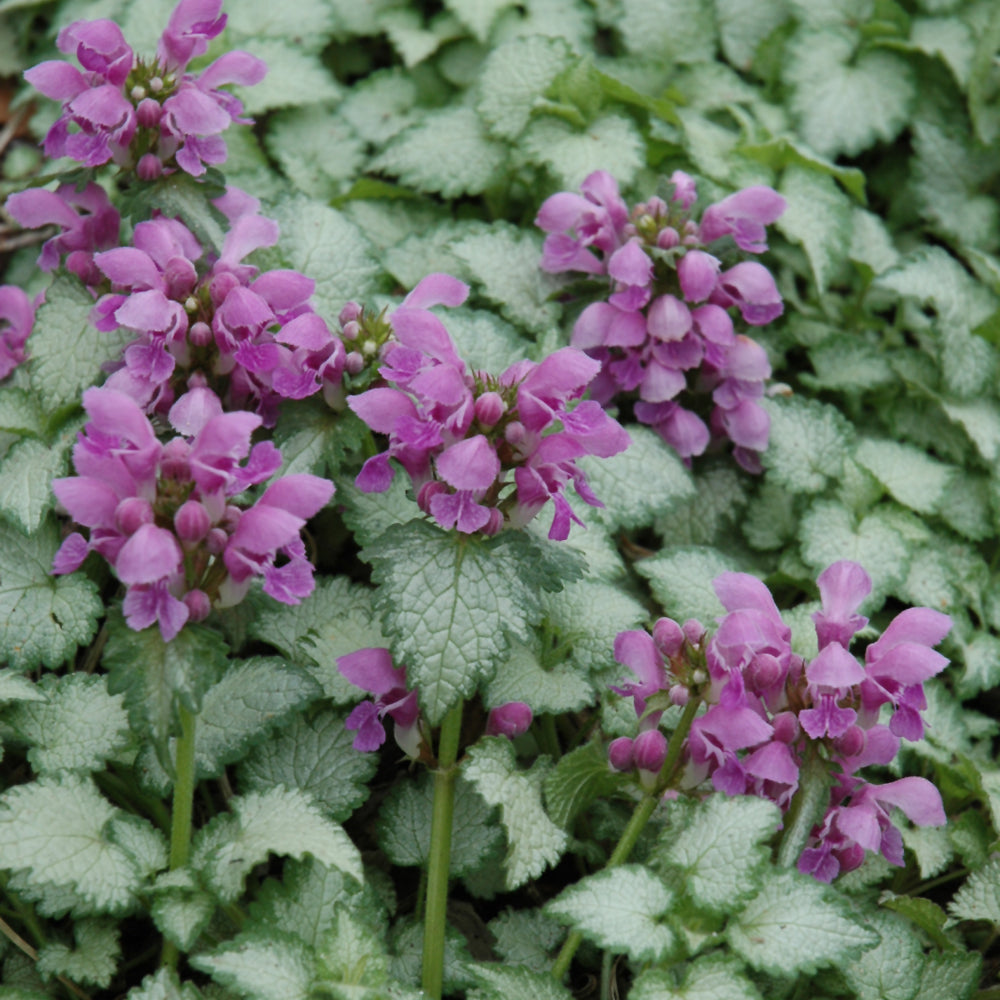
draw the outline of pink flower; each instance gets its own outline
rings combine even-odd
[[[725,235],[732,235],[738,247],[749,252],[758,253],[767,250],[765,226],[774,222],[782,215],[787,206],[785,199],[771,188],[764,186],[753,186],[740,191],[707,208],[703,214],[700,224],[700,236],[703,241],[711,242]]]
[[[399,745],[409,757],[419,757],[422,740],[416,690],[407,690],[405,667],[395,668],[389,650],[384,648],[367,648],[338,658],[337,667],[344,677],[358,687],[376,696],[375,700],[362,702],[351,712],[344,725],[357,733],[352,744],[355,749],[364,752],[376,751],[385,741],[385,730],[382,720],[387,714],[395,722],[395,737]]]
[[[20,288],[10,285],[0,285],[0,379],[6,378],[26,357],[25,346],[34,322],[34,308],[26,293]]]

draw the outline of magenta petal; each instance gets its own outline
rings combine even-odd
[[[166,292],[166,283],[161,271],[146,253],[133,247],[121,247],[93,255],[94,262],[103,273],[115,284],[130,289],[156,289],[162,292]]]
[[[870,803],[855,806],[842,807],[837,811],[836,822],[836,827],[843,834],[867,850],[878,853],[882,837],[878,814]]]
[[[690,250],[678,261],[677,268],[678,277],[684,297],[688,302],[701,302],[708,299],[716,284],[720,269],[720,261],[710,254],[697,250]]]
[[[439,475],[452,486],[459,490],[485,490],[492,486],[501,470],[501,465],[495,449],[483,435],[477,435],[469,439],[461,441],[445,449],[436,459],[436,467]]]
[[[486,735],[501,735],[512,738],[526,732],[532,721],[532,710],[525,702],[510,702],[492,709],[489,714],[486,729]]]
[[[860,683],[867,677],[866,672],[854,657],[840,643],[830,643],[824,647],[808,666],[806,672],[807,679],[811,684],[838,689],[846,689]]]
[[[869,648],[878,651],[901,642],[907,641],[932,646],[940,642],[948,633],[952,624],[949,616],[929,608],[907,608],[896,616],[876,642]]]
[[[920,826],[941,826],[947,821],[939,791],[930,781],[919,777],[905,777],[881,786],[871,786],[871,796],[878,801],[893,807],[900,808],[911,821]]]
[[[909,642],[902,642],[868,663],[869,673],[876,678],[889,678],[905,685],[920,684],[939,673],[949,663],[948,659],[936,651],[919,643]]]
[[[332,482],[317,476],[305,473],[286,475],[269,486],[261,497],[259,503],[270,506],[281,508],[305,520],[311,518],[328,503],[334,492],[334,486]]]
[[[647,323],[650,335],[662,341],[680,341],[692,328],[692,318],[688,307],[674,296],[668,294],[657,297],[649,307]]]
[[[224,131],[231,124],[231,118],[212,97],[192,85],[186,85],[163,103],[163,114],[173,130],[180,135],[211,136]]]
[[[222,403],[211,389],[204,387],[197,387],[190,390],[174,403],[169,412],[168,419],[172,427],[181,434],[190,438],[198,435],[209,421],[223,413]]]
[[[118,495],[108,483],[99,479],[84,476],[57,478],[52,481],[52,489],[59,501],[77,523],[89,527],[111,527],[114,523],[114,516],[119,500]]]
[[[254,292],[262,297],[276,313],[285,312],[304,303],[315,290],[315,281],[299,272],[288,269],[277,269],[266,272],[253,281],[251,287]]]
[[[363,701],[353,709],[345,721],[345,728],[357,732],[352,744],[354,749],[363,752],[372,752],[376,750],[385,742],[386,736],[385,729],[379,716],[379,711],[376,705],[370,701]]]
[[[667,681],[666,672],[663,660],[651,636],[643,630],[630,630],[619,633],[616,637],[613,646],[615,660],[630,669],[639,680],[638,684],[629,684],[624,687],[630,694],[634,692],[644,698],[666,687]]]
[[[174,574],[180,568],[183,556],[178,541],[171,531],[150,524],[143,524],[123,545],[115,561],[115,570],[119,579],[125,584],[152,584]]]
[[[56,575],[71,573],[78,569],[82,564],[89,552],[89,545],[85,538],[76,531],[67,536],[56,553],[53,560],[52,573]]]
[[[384,434],[390,434],[394,431],[397,421],[402,417],[410,417],[414,418],[418,416],[416,407],[412,400],[404,393],[392,388],[375,388],[348,398],[348,405],[371,429]]]
[[[719,599],[728,612],[743,609],[755,609],[779,624],[783,625],[778,609],[770,592],[766,585],[756,577],[744,573],[726,572],[713,579],[713,587]]]
[[[376,695],[385,695],[396,689],[405,689],[406,685],[405,667],[395,668],[389,648],[372,647],[358,650],[352,653],[337,658],[336,665],[341,674],[351,683],[364,690]]]
[[[293,347],[302,347],[309,351],[318,351],[327,347],[333,343],[333,338],[325,321],[318,315],[314,313],[305,313],[296,317],[284,325],[275,336],[275,340]]]
[[[627,285],[633,285],[644,286],[651,282],[653,275],[653,261],[646,253],[637,239],[633,239],[614,252],[608,260],[608,274],[615,280]]]
[[[88,83],[81,73],[74,66],[62,61],[55,60],[43,62],[24,72],[24,79],[46,97],[56,101],[62,102],[72,99],[88,88]]]
[[[423,278],[403,300],[402,307],[416,309],[426,309],[436,305],[456,307],[464,303],[469,293],[469,286],[453,276],[442,273],[434,273]]]
[[[305,520],[281,508],[268,506],[259,501],[253,507],[243,513],[235,530],[230,538],[228,547],[244,550],[253,554],[262,555],[272,553],[297,538]]]
[[[240,50],[235,50],[224,54],[204,69],[197,79],[197,86],[204,90],[213,90],[227,84],[235,84],[239,86],[252,86],[264,80],[268,70],[266,63],[247,52]]]

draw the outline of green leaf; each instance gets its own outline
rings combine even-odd
[[[597,510],[596,517],[611,529],[622,528],[629,530],[647,527],[678,504],[695,497],[696,484],[676,452],[657,434],[645,426],[631,425],[629,431],[631,442],[625,451],[606,459],[587,458],[580,463],[596,496],[605,503],[605,508]],[[643,483],[641,490],[636,483]]]
[[[628,51],[635,54],[649,56],[668,64],[710,61],[714,57],[716,36],[712,6],[696,0],[622,0],[621,11],[616,26]]]
[[[748,502],[748,477],[734,467],[727,459],[724,464],[708,465],[700,469],[694,484],[696,490],[692,496],[674,505],[654,522],[657,533],[677,545],[709,545],[730,537],[736,525],[744,522],[744,511]]]
[[[38,528],[46,513],[55,506],[55,497],[51,490],[51,479],[65,474],[68,469],[69,452],[79,428],[75,423],[65,431],[50,446],[36,439],[26,439],[14,444],[0,463],[0,513],[26,533],[32,533]]]
[[[542,560],[543,549],[524,532],[506,532],[488,539],[445,532],[423,521],[393,526],[360,554],[372,567],[372,577],[380,586],[375,599],[387,633],[394,640],[393,651],[398,662],[406,664],[408,682],[418,689],[421,703],[429,722],[435,726],[459,699],[470,697],[480,683],[489,679],[508,653],[511,639],[525,639],[541,615],[538,596],[541,589],[558,589],[562,582]]]
[[[862,205],[866,203],[864,172],[854,167],[844,167],[825,157],[817,155],[814,151],[791,136],[778,136],[763,142],[745,144],[738,147],[738,151],[744,156],[762,163],[776,171],[792,167],[804,168],[811,175],[830,175]],[[755,0],[716,0],[718,7],[741,5],[747,13],[756,12],[760,6]],[[773,4],[784,6],[783,0],[769,0]]]
[[[37,971],[45,977],[63,976],[77,983],[105,988],[109,985],[116,971],[121,952],[118,927],[115,921],[91,918],[77,921],[74,926],[75,949],[59,942],[49,942],[38,948]]]
[[[938,948],[951,951],[955,946],[944,932],[947,917],[945,911],[938,905],[929,899],[922,897],[896,895],[888,891],[883,893],[879,900],[880,905],[898,914],[927,933]]]
[[[416,120],[419,114],[415,109],[419,96],[418,88],[412,76],[398,67],[376,71],[355,83],[337,106],[337,115],[349,124],[354,133],[367,143],[380,146]]]
[[[996,925],[1000,925],[1000,859],[993,858],[987,865],[971,874],[955,894],[948,906],[948,911],[952,921],[971,920],[984,920]]]
[[[426,867],[430,852],[431,819],[433,806],[433,783],[427,779],[419,782],[399,783],[393,788],[380,809],[377,833],[379,846],[395,865]],[[487,807],[475,788],[467,781],[459,780],[456,785],[449,872],[452,877],[461,877],[476,871],[502,844],[502,833],[496,822],[496,813]]]
[[[470,369],[498,374],[531,354],[535,346],[523,337],[516,328],[493,312],[460,307],[440,313],[446,322],[448,331],[459,355],[467,364]]]
[[[370,243],[361,231],[341,213],[321,202],[297,194],[281,199],[272,209],[273,217],[279,223],[281,235],[278,249],[283,264],[309,276],[317,283],[311,301],[318,314],[331,318],[336,317],[349,299],[364,300],[376,291],[381,270]],[[276,261],[269,266],[282,266]]]
[[[547,972],[534,971],[520,966],[478,963],[468,967],[468,971],[475,979],[483,995],[489,1000],[569,1000],[572,995]]]
[[[190,870],[185,868],[163,873],[156,881],[151,891],[152,899],[150,913],[159,931],[182,951],[190,951],[213,916],[217,905],[215,899],[199,885],[197,879]]]
[[[899,262],[900,257],[888,228],[879,216],[855,206],[852,218],[852,234],[849,259],[870,269],[873,275],[878,275],[896,266]]]
[[[243,102],[247,113],[253,115],[274,109],[337,101],[343,93],[343,89],[318,56],[302,50],[300,36],[295,41],[255,34],[252,44],[253,54],[267,63],[268,73],[262,82],[250,87],[232,87],[233,93]]]
[[[717,953],[699,957],[687,967],[682,985],[678,986],[671,970],[650,969],[643,971],[637,978],[629,994],[630,1000],[762,1000],[761,995],[751,981],[746,978],[744,966],[733,956],[727,956]]]
[[[470,280],[473,276],[465,263],[455,254],[455,246],[467,236],[484,234],[491,230],[480,220],[463,219],[442,221],[437,224],[428,224],[423,231],[407,234],[385,252],[383,263],[386,270],[402,287],[412,289],[427,273],[440,272],[449,273],[463,280]],[[537,256],[534,264],[537,271]]]
[[[562,828],[569,829],[573,819],[598,799],[607,798],[623,787],[627,780],[624,776],[611,771],[604,744],[593,742],[578,748],[563,756],[547,774],[544,781],[545,804],[553,821]]]
[[[1000,455],[1000,411],[994,401],[980,398],[968,400],[942,400],[941,407],[950,419],[962,427],[983,459],[992,464]]]
[[[135,337],[131,332],[101,333],[89,321],[95,301],[75,276],[59,275],[46,291],[46,300],[37,310],[30,340],[30,359],[28,363],[33,392],[37,393],[44,411],[51,416],[70,407],[78,407],[83,390],[100,381],[102,364],[117,358],[123,346]]]
[[[328,866],[312,857],[307,857],[299,861],[291,860],[285,864],[280,882],[272,877],[266,881],[248,909],[249,922],[253,927],[265,930],[270,927],[278,927],[314,948],[321,946],[334,924],[337,910],[346,905],[357,907],[360,897],[357,891],[357,884],[336,868]]]
[[[887,593],[904,581],[909,562],[909,545],[895,528],[877,512],[857,520],[848,510],[836,502],[818,500],[802,518],[799,531],[802,547],[802,558],[818,573],[836,561],[846,559],[860,562],[872,577],[873,591],[866,603],[871,608],[880,607]]]
[[[848,453],[853,431],[851,424],[833,407],[816,400],[795,396],[785,399],[766,399],[763,405],[771,420],[769,445],[761,457],[769,480],[776,481],[794,493],[819,493],[830,480],[837,481]]]
[[[513,140],[523,131],[531,116],[534,105],[545,93],[551,83],[566,68],[572,57],[568,46],[563,39],[534,35],[514,38],[494,48],[483,64],[479,81],[479,94],[476,109],[494,133],[503,138]]]
[[[897,501],[921,514],[930,514],[937,509],[950,483],[956,478],[957,469],[944,465],[916,447],[892,441],[866,438],[859,442],[854,455],[855,460],[870,471]]]
[[[547,973],[552,963],[552,953],[565,935],[565,929],[539,910],[512,910],[508,909],[490,921],[488,927],[495,941],[494,949],[505,961],[507,967],[525,967],[536,973]]]
[[[539,759],[529,771],[522,771],[517,768],[514,751],[508,739],[501,737],[485,737],[469,750],[462,768],[462,775],[472,783],[489,805],[501,807],[501,821],[506,832],[509,848],[504,863],[507,889],[512,889],[537,876],[548,866],[556,864],[567,844],[566,833],[553,823],[542,806],[542,785],[548,765],[546,759]]]
[[[436,14],[427,21],[420,11],[403,7],[396,7],[383,13],[381,20],[381,26],[406,67],[413,68],[437,52],[444,43],[462,36],[462,32],[458,20],[446,11]]]
[[[878,944],[844,966],[843,972],[846,981],[859,1000],[911,1000],[919,987],[922,968],[923,948],[906,922],[893,914],[879,913],[869,918],[869,926],[878,933],[880,940]]]
[[[414,991],[418,990],[421,980],[423,953],[423,925],[415,915],[396,921],[392,928],[389,943],[391,954],[389,971],[393,979],[399,984],[413,987]],[[471,960],[466,939],[461,932],[449,923],[445,926],[444,947],[443,995],[463,994],[474,983],[467,970]],[[420,1000],[426,995],[421,993],[402,996],[394,992],[391,1000]],[[353,1000],[345,995],[344,1000]]]
[[[281,785],[308,793],[327,815],[341,823],[369,796],[368,782],[378,766],[378,755],[355,750],[352,745],[355,733],[345,728],[343,715],[325,711],[310,718],[299,715],[268,740],[254,748],[239,765],[238,774],[241,788],[262,792]]]
[[[197,721],[196,738],[196,769],[200,778],[218,776],[225,766],[243,757],[249,747],[261,741],[269,731],[286,723],[292,714],[299,711],[322,694],[319,684],[302,669],[277,657],[257,657],[231,665],[219,682],[205,692]]]
[[[445,0],[445,7],[453,12],[472,32],[478,41],[485,44],[489,40],[490,31],[500,11],[512,5],[513,0]]]
[[[1000,639],[989,633],[981,632],[974,635],[968,645],[962,644],[962,654],[961,658],[964,663],[964,673],[956,680],[956,689],[961,698],[970,698],[982,691],[1000,686]]]
[[[749,897],[760,885],[760,870],[768,855],[767,841],[772,838],[781,821],[780,813],[770,801],[750,796],[725,797],[713,796],[700,805],[677,830],[672,824],[669,834],[662,838],[663,856],[668,863],[681,869],[685,886],[694,902],[710,912],[723,913],[732,912],[735,905]]]
[[[751,69],[758,45],[787,19],[789,12],[786,0],[715,0],[715,11],[722,51],[729,63],[738,69],[745,72]]]
[[[954,16],[937,18],[915,18],[912,23],[910,43],[914,49],[930,56],[940,57],[954,75],[956,80],[964,89],[968,83],[976,50],[976,41],[969,26]]]
[[[906,826],[902,831],[904,845],[915,855],[922,880],[929,879],[944,871],[952,859],[954,852],[947,827],[928,827]]]
[[[556,325],[560,314],[560,306],[549,298],[558,285],[555,280],[540,269],[541,239],[535,234],[498,221],[487,230],[467,235],[452,246],[451,250],[468,269],[472,277],[481,284],[483,295],[498,306],[503,315],[513,323],[535,333],[544,333]]]
[[[359,996],[367,1000],[378,1000],[385,995],[389,977],[389,959],[382,929],[376,930],[366,924],[351,910],[340,908],[335,915],[335,922],[317,954],[320,980],[337,1000],[353,1000]]]
[[[7,702],[45,702],[48,697],[39,685],[29,678],[5,667],[0,669],[0,704]]]
[[[658,554],[635,563],[635,570],[649,581],[652,592],[665,614],[679,621],[695,618],[706,623],[725,612],[711,585],[711,581],[720,574],[735,569],[732,560],[714,548],[689,546],[675,549],[665,548]]]
[[[421,517],[422,513],[413,498],[410,477],[397,470],[389,489],[381,493],[365,493],[358,489],[352,481],[339,481],[337,485],[337,499],[344,507],[342,517],[361,546],[373,544],[389,527]]]
[[[133,905],[141,883],[141,875],[135,862],[127,852],[106,838],[105,826],[118,811],[101,796],[88,778],[66,773],[54,778],[48,777],[13,787],[0,796],[0,869],[25,869],[25,879],[29,886],[71,890],[78,915],[121,913]]]
[[[647,869],[638,865],[622,865],[587,876],[564,890],[546,905],[545,912],[567,923],[603,949],[626,954],[634,961],[660,961],[673,949],[676,940],[674,931],[660,920],[667,914],[673,899],[671,891]]]
[[[102,662],[109,671],[108,690],[113,694],[122,693],[133,729],[153,742],[162,765],[171,773],[172,763],[168,751],[168,740],[175,723],[175,699],[197,714],[200,709],[203,695],[222,670],[226,660],[227,648],[222,636],[201,625],[186,625],[171,642],[165,642],[156,625],[138,632],[129,628],[118,612],[108,622],[108,639]]]
[[[270,120],[266,141],[268,150],[294,185],[313,198],[326,201],[341,193],[348,182],[357,176],[365,159],[363,142],[342,119],[325,108],[313,105],[279,113]]]
[[[831,389],[857,393],[894,384],[898,380],[888,357],[879,351],[878,346],[863,339],[852,333],[829,337],[818,346],[809,351],[809,358],[816,375],[801,374],[802,381],[812,389]]]
[[[231,815],[220,816],[196,836],[192,865],[202,872],[208,884],[223,901],[230,902],[239,897],[246,874],[271,853],[300,858],[307,852],[325,864],[334,866],[361,881],[363,877],[359,853],[342,828],[324,815],[308,795],[299,790],[279,786],[262,793],[253,792],[230,800]]]
[[[189,960],[194,967],[211,975],[214,980],[237,991],[239,996],[254,1000],[308,1000],[316,974],[315,952],[300,941],[273,928],[267,935],[244,935],[207,954],[192,956]]]
[[[801,244],[809,260],[817,290],[821,293],[828,287],[834,274],[847,257],[851,245],[853,210],[848,199],[827,175],[794,165],[785,170],[779,190],[787,202],[787,209],[777,221],[777,227],[791,242]]]
[[[982,956],[977,952],[958,954],[942,954],[931,952],[925,956],[920,987],[913,1000],[971,1000],[981,977]]]
[[[371,168],[398,177],[402,183],[422,191],[439,194],[446,198],[455,198],[464,194],[480,194],[500,181],[507,161],[507,149],[503,144],[489,137],[479,116],[469,107],[457,106],[427,112],[422,119],[392,139],[382,152],[372,161]]]
[[[877,50],[857,51],[856,39],[849,30],[829,29],[819,32],[803,28],[787,44],[783,78],[793,89],[791,109],[808,144],[821,155],[833,158],[842,153],[854,155],[880,141],[891,142],[905,125],[916,90],[910,66],[902,59],[886,51]]]
[[[155,973],[145,977],[140,984],[129,991],[125,1000],[200,1000],[201,995],[193,984],[186,982],[182,984],[178,982],[176,973],[165,968],[161,968]]]
[[[87,643],[95,635],[98,619],[105,608],[95,585],[82,573],[56,577],[50,574],[53,558],[60,544],[58,527],[50,518],[29,538],[13,527],[0,522],[0,656],[12,669],[25,670],[41,665],[56,669],[75,654],[77,645]]]
[[[587,176],[597,170],[604,170],[613,175],[624,188],[631,184],[644,163],[645,153],[643,140],[633,121],[623,114],[603,114],[582,128],[548,115],[536,119],[528,128],[519,144],[535,162],[544,164],[563,188],[576,189]]]
[[[43,433],[45,422],[37,395],[26,389],[8,385],[0,395],[0,431],[36,436]]]
[[[288,16],[288,11],[275,5],[268,0],[241,0],[239,8],[229,16],[226,38],[234,47],[247,47],[252,50],[259,40],[267,38],[279,38],[291,43],[304,52],[321,52],[335,27],[332,7],[323,0],[304,0],[295,7],[294,18]],[[276,71],[269,66],[269,74]]]
[[[801,976],[831,965],[839,965],[878,943],[878,935],[853,918],[845,900],[812,878],[792,871],[777,872],[764,882],[762,890],[728,925],[727,936],[734,950],[754,968],[776,976]]]
[[[484,697],[487,707],[496,707],[509,702],[518,701],[527,703],[535,714],[579,711],[591,703],[593,698],[592,685],[568,664],[558,664],[550,669],[543,668],[535,649],[515,641],[511,643],[510,656],[487,685]]]
[[[5,713],[5,719],[18,739],[29,745],[28,759],[36,774],[49,774],[64,770],[96,771],[102,768],[105,761],[128,744],[130,736],[128,721],[122,698],[108,694],[106,677],[71,674],[57,679],[48,688],[46,701],[21,702]]]

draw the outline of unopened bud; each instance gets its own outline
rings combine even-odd
[[[417,505],[424,513],[431,514],[430,505],[431,499],[435,496],[443,493],[450,494],[451,490],[446,484],[437,480],[432,480],[423,484],[417,494]]]
[[[698,648],[704,639],[706,632],[705,626],[699,621],[695,619],[687,619],[682,625],[682,629],[687,640],[694,647]]]
[[[491,391],[485,393],[477,398],[474,405],[476,418],[484,428],[491,428],[499,421],[505,410],[504,400],[497,392]]]
[[[158,101],[148,97],[140,101],[136,110],[136,118],[139,126],[146,128],[154,128],[158,126],[160,122],[162,114],[162,108]]]
[[[139,85],[135,85],[130,92],[130,96],[133,101],[138,102],[142,101],[147,95],[146,89]]]
[[[684,684],[675,684],[669,690],[669,696],[670,700],[673,705],[682,707],[688,703],[690,696],[690,691]]]
[[[205,547],[211,555],[220,555],[225,549],[227,545],[229,536],[226,531],[221,528],[213,528],[209,532],[205,540]]]
[[[184,300],[183,306],[186,312],[193,313],[197,311],[199,307],[198,300],[193,296],[189,296]]]
[[[341,339],[348,341],[352,341],[356,339],[360,333],[361,328],[357,321],[351,320],[341,326]]]
[[[670,249],[680,244],[680,239],[676,230],[672,227],[667,226],[658,233],[657,240],[657,246],[663,249]]]
[[[188,592],[184,595],[183,600],[189,611],[189,622],[194,623],[200,622],[207,618],[211,610],[211,603],[207,594],[203,590],[195,589]]]
[[[784,744],[789,745],[799,738],[800,726],[796,714],[790,711],[779,712],[772,720],[774,730],[774,739]]]
[[[609,764],[612,770],[619,772],[631,771],[634,765],[633,754],[633,740],[628,737],[621,737],[612,741],[608,749]]]
[[[135,171],[142,181],[152,181],[158,179],[163,174],[163,166],[161,160],[154,154],[148,153],[141,157]]]
[[[854,757],[861,753],[865,746],[865,736],[863,730],[854,724],[834,742],[834,746],[838,753],[845,757]]]
[[[682,649],[685,637],[681,627],[671,619],[665,617],[659,619],[654,626],[652,634],[655,645],[665,658],[670,659],[677,655]]]
[[[359,352],[355,351],[351,351],[346,355],[345,364],[345,369],[350,375],[355,375],[361,372],[365,366],[365,360]]]
[[[480,530],[482,534],[491,537],[497,534],[503,529],[504,523],[504,516],[497,508],[490,508],[488,521]]]
[[[213,340],[213,334],[210,326],[206,323],[202,321],[194,322],[189,328],[188,335],[188,340],[193,346],[200,347],[204,347],[210,345]]]
[[[501,735],[513,738],[526,732],[532,721],[532,710],[525,702],[510,702],[493,709],[489,713],[486,729],[486,735],[493,736]]]
[[[363,312],[363,307],[358,303],[354,301],[349,301],[342,309],[338,317],[341,328],[352,322],[356,322],[361,316]]]
[[[182,542],[194,544],[203,540],[211,528],[211,521],[208,513],[200,502],[193,500],[188,500],[177,511],[174,518],[175,531]]]
[[[635,738],[633,746],[633,754],[636,767],[643,771],[658,774],[664,762],[667,752],[667,739],[660,729],[650,729],[641,733]]]
[[[149,88],[153,93],[157,93],[161,92],[164,86],[163,80],[158,76],[152,78],[149,82]]]
[[[132,536],[142,525],[152,523],[154,519],[153,511],[149,501],[139,497],[129,497],[120,502],[115,511],[115,522],[118,529],[123,535]]]
[[[522,423],[518,421],[512,421],[506,427],[504,433],[507,442],[516,447],[519,444],[526,438],[526,431]]]
[[[749,688],[756,693],[760,693],[769,689],[781,678],[782,670],[780,662],[771,654],[762,653],[757,655],[745,671],[745,675]]]

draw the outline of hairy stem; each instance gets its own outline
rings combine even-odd
[[[196,716],[182,704],[178,706],[181,730],[176,746],[175,769],[176,773],[173,791],[169,867],[171,871],[182,867],[187,863],[190,854],[195,780],[195,750]],[[176,946],[165,938],[162,953],[161,965],[172,969],[176,968],[179,956]]]
[[[443,984],[444,954],[450,856],[455,789],[457,775],[456,762],[460,738],[463,704],[461,700],[446,716],[441,727],[438,754],[437,768],[434,773],[431,837],[427,874],[427,889],[423,946],[422,987],[425,994],[433,1000],[440,1000]]]

